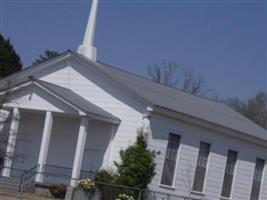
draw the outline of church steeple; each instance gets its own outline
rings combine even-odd
[[[95,30],[96,25],[96,21],[98,5],[98,0],[92,0],[92,2],[90,14],[88,20],[86,31],[84,36],[83,43],[79,46],[78,51],[78,53],[82,54],[90,59],[94,61],[96,61],[97,57],[97,50],[94,46]]]

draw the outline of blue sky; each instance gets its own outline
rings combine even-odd
[[[234,97],[245,99],[253,95],[258,91],[262,90],[267,91],[267,1],[213,0],[198,1],[194,0],[183,1],[175,0],[100,0],[100,4],[98,16],[96,38],[96,45],[98,49],[98,59],[105,62],[135,73],[146,75],[146,67],[155,63],[159,63],[163,60],[176,62],[180,66],[193,68],[204,77],[208,86],[214,90],[221,98]],[[70,49],[75,51],[83,38],[91,1],[83,0],[0,0],[0,32],[10,38],[22,60],[25,67],[30,65],[36,57],[46,49],[56,50],[60,52]]]

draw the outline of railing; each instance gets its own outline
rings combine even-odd
[[[173,193],[163,192],[150,190],[148,189],[142,189],[134,187],[124,186],[126,185],[120,185],[113,183],[108,183],[94,181],[98,189],[97,191],[101,193],[101,199],[108,200],[113,200],[117,198],[119,194],[126,194],[133,197],[136,200],[210,200],[203,196],[199,197],[195,197],[190,193],[186,196]]]
[[[48,175],[58,177],[67,178],[71,178],[72,170],[72,168],[58,166],[52,165],[43,165],[42,173],[46,175]]]
[[[28,170],[25,170],[23,174],[23,182],[27,181],[28,180],[33,177],[38,173],[40,165],[35,165],[35,166]]]
[[[81,170],[80,174],[80,178],[82,179],[87,178],[94,179],[96,174],[96,172],[91,171]]]
[[[101,199],[110,200],[118,199],[117,198],[119,194],[126,194],[132,196],[135,200],[139,200],[144,199],[144,197],[146,190],[141,189],[139,188],[126,186],[124,185],[120,185],[113,183],[107,183],[95,181],[95,183],[98,189],[101,193]]]
[[[0,166],[0,177],[2,176],[2,172],[7,169],[10,170],[10,177],[16,178],[17,179],[19,184],[18,187],[18,192],[21,192],[23,190],[23,186],[25,182],[26,181],[35,175],[37,172],[38,165],[37,165],[29,170],[24,170],[12,167]]]
[[[101,195],[107,200],[113,200],[121,193],[126,193],[131,195],[137,200],[155,200],[159,199],[170,200],[195,200],[200,198],[198,198],[181,196],[174,194],[156,191],[146,190],[121,185],[117,185],[113,183],[96,182],[97,187],[101,191]],[[39,173],[44,175],[62,178],[67,178],[65,179],[71,180],[72,168],[56,166],[54,165],[44,165],[41,169],[39,164],[28,170],[23,170],[12,168],[11,170],[20,171],[20,175],[17,171],[15,174],[20,180],[19,192],[23,197],[23,193],[30,187],[34,184],[33,178]],[[94,179],[95,177],[95,173],[91,171],[82,170],[80,177],[81,179],[85,178],[89,178]],[[14,171],[12,172],[14,176]],[[0,168],[1,170],[1,165]]]
[[[8,168],[9,169],[11,170],[11,176],[17,178],[21,178],[21,177],[23,173],[24,181],[25,181],[31,178],[37,174],[37,173],[41,173],[45,175],[57,177],[67,178],[71,178],[72,172],[72,168],[59,166],[53,165],[48,165],[48,164],[42,166],[42,170],[40,165],[36,165],[30,169],[29,170],[25,170],[11,167],[12,168]],[[95,172],[91,171],[83,170],[81,170],[80,174],[80,178],[94,178],[95,176]],[[2,166],[0,166],[0,173],[5,167],[6,169],[8,167]],[[1,173],[0,175],[1,177]]]
[[[53,165],[43,165],[42,173],[45,175],[63,178],[66,178],[71,179],[72,172],[72,168],[66,167],[57,166]],[[93,179],[95,177],[95,173],[91,171],[81,170],[80,174],[80,178],[89,178]]]
[[[2,165],[1,167],[0,165],[0,176],[1,176],[4,169],[9,169],[11,171],[10,176],[16,178],[20,178],[21,177],[21,173],[25,172],[24,171],[24,170],[16,168],[11,167],[7,167]]]
[[[175,194],[171,193],[162,192],[149,190],[146,190],[144,196],[145,196],[145,200],[156,200],[160,199],[165,200],[211,200],[206,198],[205,197],[200,195],[199,197],[194,197],[191,195],[190,194],[186,196],[182,195]]]

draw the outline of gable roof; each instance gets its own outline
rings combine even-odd
[[[96,105],[88,101],[79,95],[75,93],[71,90],[67,88],[56,85],[42,80],[38,80],[31,77],[30,76],[30,80],[22,82],[18,84],[11,87],[9,88],[14,91],[15,91],[20,88],[20,86],[24,87],[30,84],[33,84],[39,87],[47,92],[51,95],[63,102],[66,103],[75,109],[75,110],[80,111],[85,114],[94,119],[97,119],[109,122],[118,124],[120,123],[120,119],[109,113],[105,111]]]
[[[157,106],[181,113],[199,119],[203,120],[237,131],[244,133],[248,135],[262,139],[267,141],[267,130],[266,130],[247,118],[223,103],[214,101],[189,94],[185,92],[174,89],[161,84],[156,83],[150,80],[140,76],[130,73],[107,64],[101,62],[95,63],[85,57],[85,56],[75,53],[75,55],[85,60],[107,75],[121,84],[128,89],[152,104],[152,105]]]
[[[203,120],[223,127],[240,132],[253,137],[267,141],[267,131],[231,108],[222,103],[210,100],[186,93],[154,82],[141,76],[128,72],[107,64],[100,62],[95,62],[90,60],[84,56],[75,52],[67,51],[58,56],[39,65],[33,66],[11,76],[12,77],[19,77],[17,81],[22,81],[28,78],[29,74],[33,73],[40,68],[48,67],[49,63],[64,59],[72,56],[85,62],[110,78],[153,106],[157,106],[163,108],[187,115],[197,119]],[[52,90],[57,91],[59,86],[49,83],[49,86],[54,85]],[[70,92],[76,94],[70,90],[69,91],[61,90],[62,94]]]
[[[23,82],[28,82],[30,76],[33,76],[33,73],[44,68],[51,66],[52,64],[56,64],[63,60],[64,60],[70,57],[71,56],[71,52],[72,51],[68,50],[54,57],[39,64],[37,64],[24,68],[20,71],[18,71],[8,76],[1,79],[0,80],[0,86],[1,90],[15,86],[20,84]]]
[[[105,111],[96,105],[88,101],[79,95],[75,93],[71,90],[64,87],[59,86],[45,81],[39,80],[33,80],[38,84],[39,84],[53,93],[57,96],[63,99],[76,107],[87,114],[91,115],[93,114],[94,115],[102,118],[103,117],[117,123],[120,123],[120,119],[109,113]]]

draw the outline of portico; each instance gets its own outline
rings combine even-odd
[[[103,154],[102,160],[108,156],[108,147],[111,140],[111,131],[113,126],[120,123],[120,120],[79,96],[66,88],[61,87],[42,81],[31,80],[17,88],[12,90],[12,98],[3,107],[10,111],[11,120],[8,138],[8,142],[6,148],[6,155],[2,175],[7,177],[11,176],[13,165],[17,166],[22,165],[24,169],[31,164],[31,168],[38,163],[38,172],[35,178],[35,182],[42,183],[46,181],[43,173],[46,163],[55,164],[58,159],[63,166],[72,167],[71,184],[73,187],[79,178],[83,163],[85,151],[90,151],[90,139],[87,137],[104,137],[105,139],[100,138],[99,141],[105,141],[106,150]],[[22,164],[18,162],[14,162],[16,152],[25,150],[21,144],[18,144],[18,138],[24,128],[25,133],[33,135],[37,139],[30,142],[32,151],[35,145],[37,152],[33,153],[36,156],[31,156],[23,159]],[[32,127],[36,123],[43,123],[42,127],[37,130],[32,130],[27,128],[30,122]],[[68,154],[68,148],[74,153]],[[84,166],[90,165],[87,161]],[[36,106],[38,102],[38,109]]]

